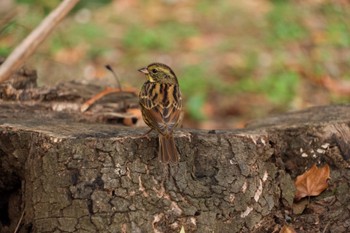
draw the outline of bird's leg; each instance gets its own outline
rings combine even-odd
[[[153,131],[153,128],[150,128],[147,132],[142,135],[144,136],[148,136],[149,133]]]
[[[153,130],[153,128],[150,128],[147,132],[142,135],[142,137],[146,137],[150,142],[151,140],[151,138],[149,136],[149,132],[150,134]]]
[[[132,137],[133,138],[135,139],[146,138],[149,140],[147,141],[151,141],[151,138],[149,137],[149,133],[151,133],[153,129],[152,128],[145,133],[144,134]]]

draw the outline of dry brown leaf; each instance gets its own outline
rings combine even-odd
[[[311,168],[303,174],[297,177],[295,183],[296,190],[295,200],[299,200],[304,197],[309,196],[316,196],[318,195],[325,190],[328,186],[328,180],[330,177],[330,169],[328,165],[322,166],[324,167],[319,168],[314,164]]]
[[[286,225],[284,225],[279,233],[296,233],[296,232],[293,227]]]

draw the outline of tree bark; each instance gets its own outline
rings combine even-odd
[[[179,129],[174,136],[180,155],[180,163],[173,165],[162,164],[157,157],[158,147],[157,134],[151,134],[149,139],[141,136],[147,129],[125,127],[107,122],[120,122],[120,117],[130,117],[124,108],[135,105],[135,94],[118,93],[111,102],[98,101],[85,112],[80,112],[81,105],[101,88],[95,86],[69,83],[52,88],[36,88],[36,73],[24,69],[16,73],[16,78],[0,85],[0,164],[0,233],[14,232],[17,227],[19,232],[180,232],[182,226],[185,232],[279,232],[283,226],[290,225],[298,232],[350,232],[349,166],[350,150],[350,105],[324,106],[254,121],[244,129],[234,130],[210,131],[187,129]],[[295,193],[294,179],[315,164],[320,165],[327,163],[331,168],[330,187],[319,196],[307,198],[297,203],[293,201]]]
[[[46,115],[44,110],[28,105],[1,103],[0,108],[0,154],[1,164],[0,177],[1,209],[8,212],[0,216],[1,232],[12,232],[24,210],[24,216],[21,222],[19,232],[180,232],[182,225],[186,232],[271,232],[287,223],[297,228],[309,221],[310,225],[304,225],[304,231],[330,229],[347,230],[349,226],[349,133],[350,105],[320,107],[258,121],[241,130],[212,131],[181,129],[176,132],[175,138],[181,158],[179,164],[168,166],[160,163],[157,157],[158,140],[156,134],[151,134],[150,140],[141,136],[146,129],[142,130],[104,124],[80,123],[70,119],[69,114],[51,112]],[[293,179],[315,163],[325,163],[331,166],[331,186],[323,195],[310,200],[317,204],[317,211],[301,215],[294,215],[291,210],[295,192]]]

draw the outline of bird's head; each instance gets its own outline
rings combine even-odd
[[[153,63],[145,67],[138,70],[139,71],[145,74],[145,75],[150,82],[167,83],[174,84],[178,84],[178,82],[175,74],[170,67],[164,64],[160,63]]]

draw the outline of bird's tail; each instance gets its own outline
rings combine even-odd
[[[159,157],[161,161],[162,162],[167,164],[168,163],[177,163],[179,160],[179,154],[177,150],[173,136],[174,135],[163,135],[159,134]]]

